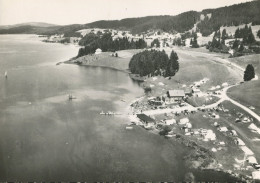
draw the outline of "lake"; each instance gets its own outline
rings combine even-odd
[[[0,181],[13,181],[17,180],[24,181],[109,181],[180,181],[184,179],[187,172],[193,171],[186,167],[183,158],[190,150],[177,142],[168,140],[156,134],[151,133],[136,125],[133,130],[127,131],[125,128],[129,122],[128,118],[124,116],[106,116],[98,114],[102,111],[126,112],[127,103],[143,95],[144,91],[138,84],[131,80],[126,73],[106,68],[81,66],[65,64],[56,65],[57,62],[64,61],[76,55],[79,48],[75,46],[52,43],[43,43],[37,35],[0,35],[0,174]],[[228,175],[221,173],[194,171],[199,180],[232,180]],[[72,94],[77,99],[70,101],[68,100],[68,94]],[[8,79],[4,77],[4,71],[8,71]]]

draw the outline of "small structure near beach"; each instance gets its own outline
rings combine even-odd
[[[255,180],[260,180],[260,171],[256,171],[252,172],[252,178]]]
[[[165,123],[167,125],[169,125],[176,124],[176,120],[174,119],[168,119],[170,120],[166,120]]]
[[[99,48],[98,49],[97,48],[95,52],[96,56],[97,54],[101,54],[102,52],[103,51]]]
[[[187,125],[185,124],[189,123],[189,119],[187,118],[182,118],[181,120],[180,118],[179,125]]]

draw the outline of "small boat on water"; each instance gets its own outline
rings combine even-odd
[[[100,112],[100,115],[121,115],[121,113],[117,113],[109,111],[105,113],[106,112],[101,111],[103,112]]]
[[[132,126],[128,126],[127,125],[126,130],[132,130],[134,128]]]
[[[76,99],[76,97],[71,95],[70,93],[68,97],[70,99],[68,100]]]
[[[7,78],[7,71],[5,71],[5,78]]]

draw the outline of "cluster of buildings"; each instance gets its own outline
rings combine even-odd
[[[49,36],[47,38],[43,40],[44,42],[55,43],[67,43],[78,44],[78,42],[79,42],[81,38],[77,37],[64,37],[64,34],[57,34]]]

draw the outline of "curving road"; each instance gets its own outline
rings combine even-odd
[[[260,116],[253,111],[251,110],[247,107],[234,100],[229,97],[228,98],[227,91],[228,89],[238,85],[240,84],[235,84],[237,85],[233,85],[223,88],[220,95],[217,95],[217,97],[220,97],[220,100],[213,104],[205,106],[205,108],[210,108],[215,107],[219,104],[226,100],[230,101],[230,102],[246,111],[247,112],[255,118],[260,122]],[[232,67],[237,69],[237,70],[241,72],[241,76],[246,68],[244,68],[234,63],[229,61],[229,60],[222,58],[215,57],[213,61],[218,62],[224,64],[228,67],[232,68]],[[191,52],[195,54],[198,54],[207,56],[211,56],[213,55],[209,53],[205,53],[193,51],[189,50],[189,52]],[[255,73],[255,78],[251,80],[258,80],[258,77]],[[183,52],[183,50],[180,51]]]
[[[214,95],[220,98],[220,100],[213,104],[208,105],[203,107],[194,107],[190,105],[183,107],[172,109],[162,109],[156,110],[144,111],[145,114],[149,115],[166,113],[173,112],[180,112],[187,109],[188,110],[197,110],[198,108],[205,109],[216,107],[221,103],[226,100],[241,108],[242,109],[247,112],[260,122],[260,116],[253,111],[249,109],[249,108],[230,98],[227,94],[227,90],[235,86],[239,85],[240,84],[236,84],[224,88],[221,90],[220,95]],[[237,69],[237,70],[241,72],[241,76],[242,74],[243,76],[244,68],[236,64],[231,62],[226,59],[216,57],[211,61],[222,63],[220,64],[224,64],[228,67],[232,68],[232,67]],[[204,56],[212,55],[208,53],[203,53],[189,50],[189,52],[191,52],[195,54],[206,55]],[[178,49],[179,52],[187,53],[187,50],[184,50]],[[253,80],[258,80],[258,76],[256,74],[255,77]]]

